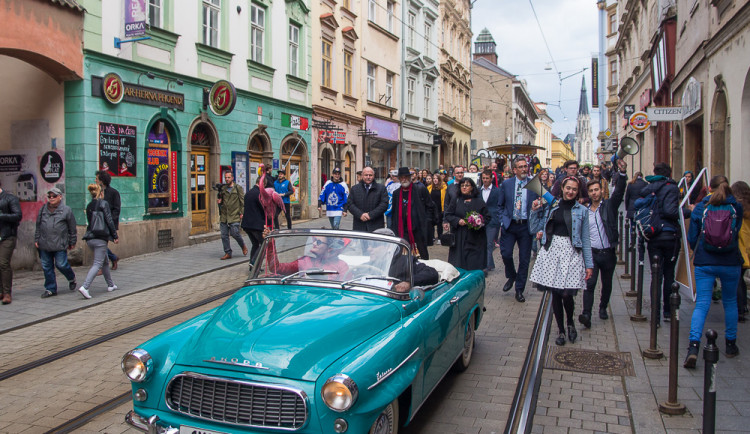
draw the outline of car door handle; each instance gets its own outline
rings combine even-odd
[[[448,302],[452,305],[457,303],[459,299],[459,297],[457,296],[455,296]]]

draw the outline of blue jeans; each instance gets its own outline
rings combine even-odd
[[[504,264],[506,278],[515,280],[516,293],[523,293],[527,279],[531,253],[532,241],[532,236],[529,231],[529,227],[528,223],[521,223],[511,222],[508,229],[502,229],[500,239],[500,249]],[[514,264],[513,259],[514,250],[516,243],[518,244],[519,256],[519,263],[517,271]]]
[[[737,301],[737,290],[742,266],[695,266],[696,290],[696,302],[691,321],[690,341],[700,341],[702,335],[706,317],[712,302],[711,298],[715,279],[719,278],[721,283],[722,297],[725,319],[725,339],[730,340],[736,339],[738,318]]]
[[[57,285],[56,280],[55,267],[64,275],[69,282],[72,282],[76,280],[75,275],[68,261],[67,250],[56,251],[54,252],[42,250],[39,250],[40,259],[45,279],[44,286],[46,290],[56,294],[57,290]]]
[[[342,216],[340,215],[338,216],[328,217],[330,224],[332,229],[339,229],[341,218],[342,220]]]

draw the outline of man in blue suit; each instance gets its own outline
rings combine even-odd
[[[513,171],[515,176],[503,182],[501,188],[502,189],[498,204],[501,226],[500,248],[505,268],[505,273],[508,280],[503,288],[504,293],[508,291],[515,285],[516,293],[515,297],[518,302],[526,302],[523,294],[527,279],[530,260],[532,243],[528,220],[532,202],[540,196],[524,187],[528,181],[528,164],[523,157],[517,157],[513,162]],[[518,244],[519,254],[519,263],[517,271],[513,261],[513,254],[516,242]]]
[[[500,210],[498,205],[501,194],[501,189],[495,186],[493,180],[493,174],[491,170],[485,170],[481,176],[482,185],[480,189],[481,195],[490,213],[491,218],[486,227],[487,247],[487,263],[486,270],[491,271],[495,269],[495,265],[493,257],[493,253],[495,245],[500,229]]]

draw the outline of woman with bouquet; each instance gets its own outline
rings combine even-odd
[[[459,183],[459,193],[455,199],[449,203],[445,211],[445,219],[450,225],[451,230],[455,235],[455,244],[450,247],[448,261],[455,266],[468,270],[481,270],[485,268],[487,263],[486,226],[490,219],[490,214],[473,180],[469,178],[463,178]]]

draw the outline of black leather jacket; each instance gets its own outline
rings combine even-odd
[[[22,218],[22,213],[19,199],[15,196],[3,190],[0,194],[0,240],[10,237],[15,237],[17,234],[17,229]]]

